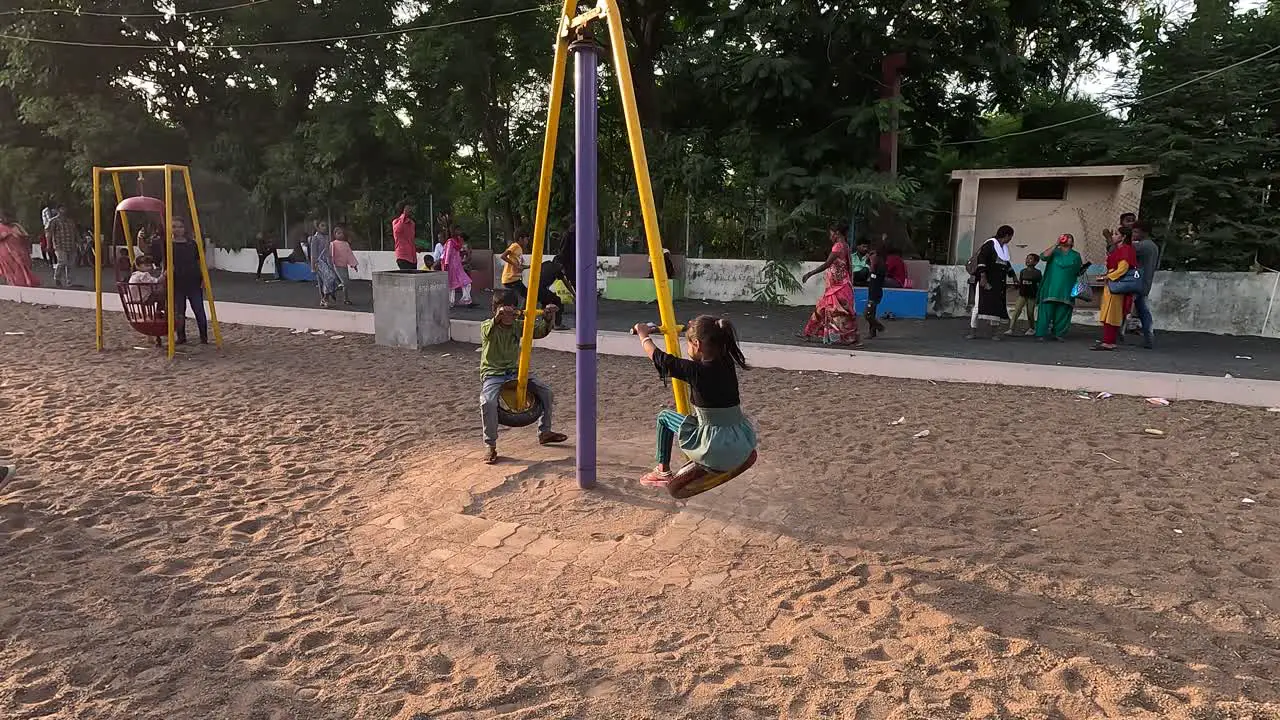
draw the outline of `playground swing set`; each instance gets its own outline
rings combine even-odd
[[[597,291],[598,208],[597,203],[597,124],[598,118],[597,77],[600,49],[588,27],[595,21],[604,19],[610,39],[613,65],[619,89],[660,316],[659,328],[668,352],[679,357],[681,327],[676,322],[631,73],[621,15],[616,0],[600,0],[594,8],[578,13],[578,0],[564,0],[557,29],[531,254],[529,288],[538,287],[545,245],[555,157],[569,52],[575,55],[575,217],[578,234],[576,248],[576,434],[577,452],[576,475],[580,488],[595,486],[597,458]],[[528,425],[540,418],[543,408],[528,388],[535,322],[537,318],[537,293],[530,292],[525,301],[517,378],[504,385],[499,401],[499,422],[512,428]],[[668,485],[668,493],[683,500],[719,486],[748,470],[758,458],[754,450],[743,465],[727,471],[708,468],[691,462],[679,470]],[[673,379],[671,384],[676,411],[687,416],[690,412],[687,384]]]
[[[106,257],[102,244],[101,183],[105,174],[110,176],[116,199],[112,220],[111,254],[116,280],[116,288],[127,321],[140,334],[157,339],[167,338],[167,357],[174,358],[176,342],[175,323],[185,315],[186,307],[175,307],[173,252],[174,237],[173,182],[175,173],[181,177],[184,187],[192,234],[209,308],[209,317],[216,346],[221,348],[222,342],[190,172],[187,166],[167,164],[139,166],[94,167],[92,171],[93,197],[96,316],[96,346],[99,351],[104,349],[102,268]],[[143,213],[153,224],[163,222],[165,242],[165,300],[162,304],[148,297],[152,288],[130,283],[129,277],[135,265],[138,252],[146,252],[145,248],[135,249],[128,213]],[[163,172],[164,199],[147,196],[142,192],[142,179],[145,172]],[[121,175],[137,173],[139,194],[126,198],[123,193]],[[124,257],[118,254],[121,238],[126,250]]]

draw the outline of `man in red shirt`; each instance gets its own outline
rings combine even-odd
[[[885,264],[885,288],[902,288],[906,286],[908,277],[907,268],[899,250],[889,248],[884,250],[886,256],[884,260]]]
[[[416,225],[412,218],[413,208],[410,204],[404,204],[400,215],[392,221],[392,229],[394,244],[394,251],[397,265],[400,270],[415,270],[417,266],[416,235]]]

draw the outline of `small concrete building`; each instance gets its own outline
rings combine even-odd
[[[1111,165],[1103,166],[956,170],[950,175],[956,186],[951,238],[951,262],[962,265],[972,255],[976,244],[992,236],[1000,225],[1014,227],[1013,261],[1020,266],[1026,254],[1043,250],[1064,233],[1072,234],[1076,241],[1076,248],[1088,260],[1100,261],[1106,256],[1102,230],[1115,227],[1122,212],[1138,213],[1145,177],[1156,172],[1152,165]]]

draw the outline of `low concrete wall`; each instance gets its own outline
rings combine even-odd
[[[1280,285],[1280,274],[1185,272],[1162,272],[1157,275],[1150,299],[1158,330],[1280,337],[1280,309],[1275,301]],[[714,301],[752,301],[764,264],[763,260],[687,259],[685,298]],[[941,317],[967,315],[968,276],[962,266],[932,266],[930,286],[930,313]],[[257,267],[257,256],[254,250],[228,251],[209,247],[212,266],[226,271],[252,273]],[[389,251],[355,251],[361,267],[352,277],[369,280],[373,271],[395,270],[394,254]],[[822,291],[822,278],[815,277],[787,299],[787,305],[804,306],[815,304]],[[598,257],[597,276],[601,289],[605,279],[618,275],[618,256]],[[1074,322],[1087,325],[1097,325],[1096,309],[1078,309]],[[799,263],[797,274],[816,268],[819,262]],[[500,284],[501,260],[494,258],[495,285]]]
[[[1276,300],[1280,286],[1280,273],[1201,272],[1161,272],[1156,275],[1149,299],[1157,331],[1195,332],[1280,338],[1280,304]],[[942,316],[962,316],[967,314],[968,276],[963,266],[933,266],[930,307],[931,314]],[[1077,309],[1073,319],[1078,325],[1099,325],[1095,307]]]

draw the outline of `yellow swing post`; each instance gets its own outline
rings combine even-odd
[[[616,0],[600,0],[600,9],[605,16],[610,34],[614,68],[618,82],[642,215],[666,351],[677,357],[681,356],[679,336],[663,253],[663,248],[648,166],[621,16]],[[677,412],[686,415],[690,413],[687,386],[681,381],[673,379],[672,388]]]
[[[96,349],[102,352],[104,345],[103,307],[102,296],[102,284],[101,279],[102,265],[101,218],[101,204],[100,171],[99,167],[94,167],[92,173],[93,223],[94,233],[95,305],[96,335]]]
[[[523,322],[517,380],[516,406],[521,409],[527,407],[527,389],[530,371],[534,327],[537,317],[536,303],[548,218],[552,179],[567,65],[569,20],[576,8],[577,0],[564,0],[557,30],[546,129],[541,163],[539,188],[532,242],[530,275]]]
[[[627,51],[622,19],[616,0],[600,0],[595,8],[576,15],[577,0],[564,0],[556,33],[555,56],[551,81],[547,128],[544,140],[538,200],[535,217],[529,287],[530,291],[526,301],[518,372],[517,405],[522,408],[527,405],[526,396],[536,310],[536,290],[539,281],[549,207],[553,169],[568,57],[570,30],[590,23],[600,18],[606,19],[611,41],[613,60],[622,100],[625,121],[641,207],[666,350],[677,357],[681,355],[678,326],[663,256],[662,244]],[[688,389],[684,383],[678,380],[671,383],[677,412],[689,414]]]
[[[209,314],[216,347],[222,348],[222,339],[218,322],[211,280],[209,275],[203,242],[203,238],[189,168],[183,166],[181,170],[184,179],[186,195],[191,216],[192,228],[200,264],[201,273],[205,291],[208,295]]]
[[[173,248],[172,168],[167,165],[163,167],[164,177],[165,235],[167,285],[166,315],[167,319],[167,333],[168,339],[167,356],[170,360],[175,356],[176,348],[175,317],[180,313],[185,315],[185,301],[182,308],[175,307],[174,265]]]

